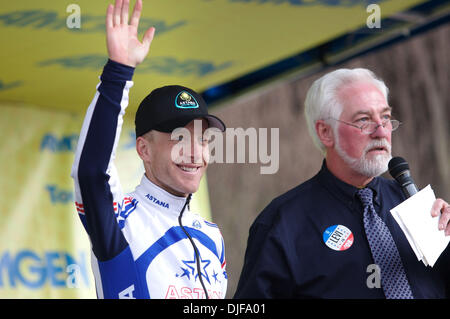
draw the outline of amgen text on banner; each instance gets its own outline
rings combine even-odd
[[[88,266],[88,261],[85,252],[79,252],[76,259],[68,251],[47,251],[39,253],[29,249],[24,249],[16,252],[4,251],[0,254],[0,289],[25,287],[31,289],[39,289],[49,284],[52,288],[85,288],[89,287]]]

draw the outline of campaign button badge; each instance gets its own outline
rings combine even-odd
[[[329,227],[324,231],[323,236],[323,240],[326,245],[330,248],[337,251],[342,251],[347,249],[351,247],[353,243],[354,239],[353,235],[349,228],[345,226],[341,225],[334,225]]]

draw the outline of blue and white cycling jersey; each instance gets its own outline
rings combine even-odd
[[[190,212],[188,204],[182,216],[182,224],[194,241],[199,251],[200,274],[197,270],[197,259],[192,245],[177,221],[187,198],[174,196],[154,184],[144,176],[133,193],[123,194],[114,163],[115,154],[128,101],[129,91],[133,84],[132,77],[135,69],[109,60],[105,66],[94,98],[87,111],[81,131],[71,175],[75,184],[75,204],[84,227],[89,236],[92,248],[92,267],[95,279],[98,298],[205,298],[205,294],[199,279],[202,278],[210,298],[225,298],[227,283],[226,265],[223,239],[218,226],[205,220],[201,216]]]

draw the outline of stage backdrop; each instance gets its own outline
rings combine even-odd
[[[90,243],[80,221],[74,204],[73,191],[73,183],[70,173],[83,116],[65,113],[44,111],[21,104],[0,104],[1,115],[0,120],[0,157],[2,161],[0,168],[1,209],[0,230],[0,298],[96,298],[95,289],[90,263]],[[120,176],[124,191],[132,191],[139,182],[143,173],[143,165],[135,150],[135,138],[133,122],[133,115],[126,114],[124,126],[115,162]],[[193,197],[192,210],[211,220],[206,183],[206,178],[203,178],[199,192]],[[89,96],[84,104],[88,106]]]
[[[147,27],[156,26],[156,33],[149,57],[137,68],[130,108],[135,109],[140,101],[154,88],[169,84],[180,84],[202,91],[212,86],[226,82],[285,58],[314,47],[336,37],[366,26],[367,19],[373,11],[367,12],[368,4],[378,4],[380,16],[385,17],[424,2],[423,0],[202,0],[144,0],[140,29],[141,37]],[[78,112],[86,102],[86,96],[95,85],[99,71],[107,59],[104,22],[107,4],[114,1],[96,0],[59,1],[49,0],[4,1],[0,8],[0,37],[3,43],[0,55],[0,100],[26,102],[34,105],[69,110]]]

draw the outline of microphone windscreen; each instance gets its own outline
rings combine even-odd
[[[389,172],[393,178],[397,178],[398,175],[406,170],[409,170],[409,166],[405,159],[404,159],[401,157],[394,157],[389,161],[388,166]]]

